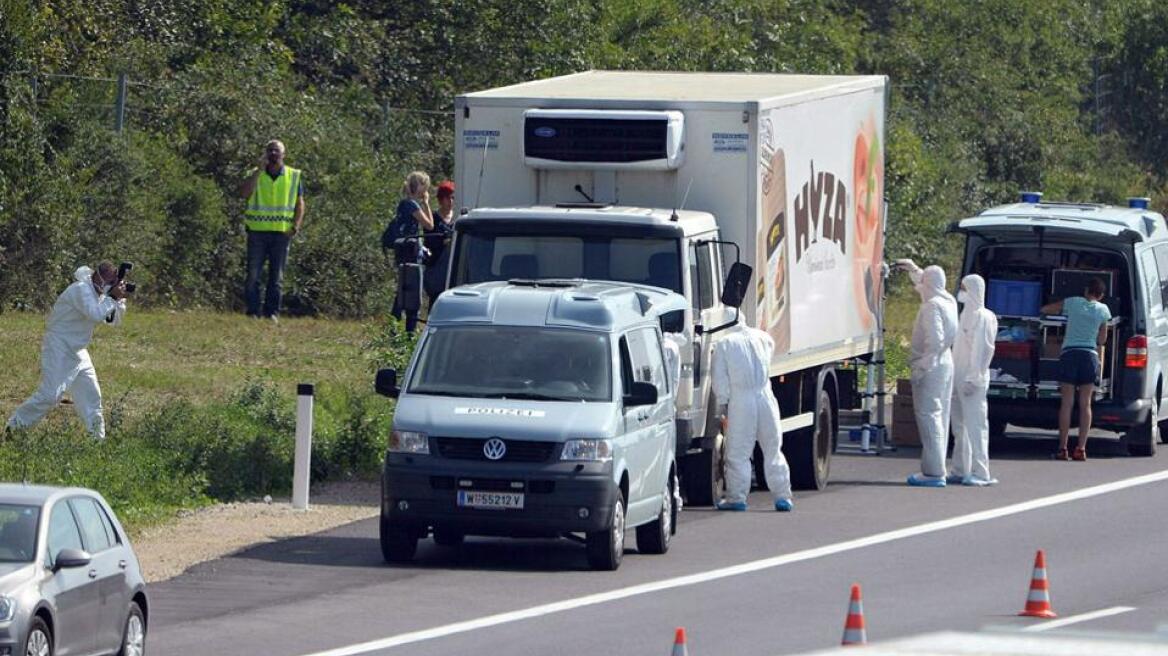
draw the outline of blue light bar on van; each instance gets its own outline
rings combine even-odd
[[[1027,191],[1022,191],[1020,195],[1022,203],[1028,203],[1035,204],[1040,203],[1043,195],[1043,192]]]
[[[1148,209],[1150,204],[1150,198],[1146,197],[1128,197],[1128,208]]]

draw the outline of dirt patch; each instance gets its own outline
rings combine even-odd
[[[327,484],[313,488],[308,511],[293,510],[289,498],[275,498],[270,502],[241,502],[222,504],[182,514],[171,523],[143,530],[133,541],[133,547],[140,561],[147,582],[158,582],[177,576],[193,565],[225,556],[251,546],[286,538],[308,535],[360,520],[378,516],[380,487],[378,482],[346,482]]]

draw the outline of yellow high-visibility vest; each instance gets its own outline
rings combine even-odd
[[[265,171],[261,171],[255,188],[249,199],[245,213],[246,217],[245,226],[250,231],[288,232],[292,227],[300,186],[301,170],[285,166],[281,174],[274,179]]]

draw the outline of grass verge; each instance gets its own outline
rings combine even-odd
[[[132,312],[118,330],[100,327],[90,350],[103,388],[108,439],[101,443],[88,437],[67,405],[56,408],[39,426],[15,433],[0,444],[0,480],[81,486],[100,490],[127,524],[136,529],[174,515],[175,511],[216,501],[286,493],[291,485],[295,422],[295,385],[300,382],[316,383],[313,456],[313,480],[342,480],[376,475],[392,415],[393,403],[372,393],[372,372],[379,364],[402,366],[414,343],[392,324],[306,319],[272,323],[234,315],[210,313]],[[43,316],[9,312],[0,319],[0,360],[10,364],[0,375],[0,391],[6,415],[34,389],[39,378],[39,353]]]

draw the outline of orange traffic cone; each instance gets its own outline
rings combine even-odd
[[[866,644],[866,630],[861,597],[861,589],[859,584],[852,584],[850,602],[841,644],[845,645],[859,645]]]
[[[687,656],[686,637],[685,629],[682,626],[675,629],[675,638],[671,654],[671,656]]]
[[[1046,618],[1054,618],[1058,615],[1052,610],[1049,593],[1049,588],[1047,576],[1044,551],[1039,549],[1036,555],[1033,574],[1026,603],[1025,608],[1019,615],[1024,616]]]

